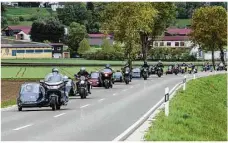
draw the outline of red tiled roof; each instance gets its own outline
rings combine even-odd
[[[189,40],[189,37],[187,36],[162,36],[164,37],[159,37],[155,40],[158,41],[185,41]]]
[[[19,29],[24,32],[24,33],[29,34],[30,30],[31,30],[31,26],[8,26],[10,29],[15,30]]]
[[[191,29],[183,28],[182,29],[178,28],[168,28],[166,32],[172,34],[182,34],[186,35],[190,33],[191,31]]]
[[[95,37],[93,38],[98,37],[96,38],[100,37],[98,38],[107,36],[109,37],[112,37],[112,35],[99,34],[88,34],[90,38],[91,37]]]

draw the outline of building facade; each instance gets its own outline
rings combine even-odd
[[[52,47],[50,45],[46,44],[1,44],[1,59],[10,59],[25,58],[23,59],[30,58],[52,58]]]
[[[98,34],[88,34],[89,36],[88,40],[91,47],[100,48],[103,43],[103,41],[105,38],[109,40],[110,44],[113,45],[114,40],[112,35]]]

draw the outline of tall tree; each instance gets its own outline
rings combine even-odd
[[[227,43],[223,41],[227,38],[227,13],[225,9],[223,7],[219,6],[210,6],[208,7],[203,7],[196,10],[193,14],[192,21],[192,26],[191,24],[192,31],[190,35],[192,40],[196,43],[198,43],[202,46],[203,50],[212,52],[212,61],[214,69],[215,69],[214,52],[215,50],[219,49],[217,45],[223,45]]]
[[[68,40],[67,42],[72,55],[75,54],[79,53],[77,52],[79,47],[79,43],[85,38],[87,37],[87,33],[86,28],[85,26],[75,22],[74,22],[70,24],[69,33]]]
[[[1,3],[1,26],[2,28],[6,26],[7,26],[8,22],[7,24],[6,11],[7,11],[6,6]]]
[[[87,39],[85,37],[79,44],[78,53],[81,54],[81,55],[90,50],[90,48],[91,48]]]
[[[31,32],[30,31],[32,41],[38,42],[42,42],[46,40],[50,41],[51,42],[57,42],[62,41],[64,34],[64,27],[60,22],[58,19],[52,18],[48,18],[50,19],[41,19],[34,21],[32,25]]]
[[[175,7],[174,3],[166,2],[159,2],[157,3],[151,3],[152,6],[158,11],[156,16],[155,16],[153,20],[149,26],[151,32],[146,32],[142,31],[140,32],[140,36],[142,47],[143,59],[146,60],[147,58],[147,54],[150,49],[150,45],[152,45],[152,47],[156,36],[160,36],[166,29],[166,28],[170,26],[175,18],[176,14],[176,5]]]
[[[68,27],[72,22],[76,22],[80,24],[84,24],[83,25],[87,23],[88,16],[86,6],[86,4],[81,2],[72,2],[70,3],[66,3],[64,8],[58,9],[57,8],[57,13],[59,20],[61,20],[63,24],[67,25]]]
[[[135,3],[120,2],[118,3],[109,3],[105,9],[102,16],[103,24],[103,30],[107,30],[109,32],[114,32],[115,40],[125,44],[125,54],[127,58],[128,56],[128,61],[131,67],[133,58],[132,56],[135,48],[137,44],[141,44],[140,43],[139,37],[140,39],[139,31],[151,32],[151,30],[148,26],[154,21],[150,20],[153,19],[156,14],[156,9],[155,11],[151,4],[145,3],[133,2]]]

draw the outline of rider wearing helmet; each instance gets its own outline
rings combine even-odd
[[[130,71],[130,79],[132,79],[131,71],[130,65],[127,63],[129,62],[127,62],[122,70],[124,76],[126,69],[127,68],[129,68],[130,69],[129,73]]]
[[[59,72],[60,71],[56,68],[53,68],[52,71],[52,73],[54,73],[58,74]]]
[[[158,65],[156,66],[161,68],[163,74],[163,69],[164,67],[160,59],[157,64]]]
[[[81,77],[81,76],[85,76],[87,79],[89,77],[89,73],[86,71],[85,67],[81,67],[80,71],[78,72],[76,76]],[[87,85],[88,91],[88,93],[91,94],[90,89],[90,84],[87,80],[88,87]],[[77,92],[79,92],[78,89],[79,91],[78,84],[79,86],[79,81],[76,83],[77,87]]]
[[[147,62],[145,60],[144,63],[142,66],[144,68],[149,68],[149,66]]]

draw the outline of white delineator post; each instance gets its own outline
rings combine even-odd
[[[193,76],[194,76],[194,79],[196,79],[196,77],[195,72]]]
[[[183,90],[187,89],[186,88],[186,78],[187,78],[185,74],[183,82],[184,86],[183,84]]]
[[[167,86],[165,89],[165,116],[168,116],[169,114],[169,89]]]

